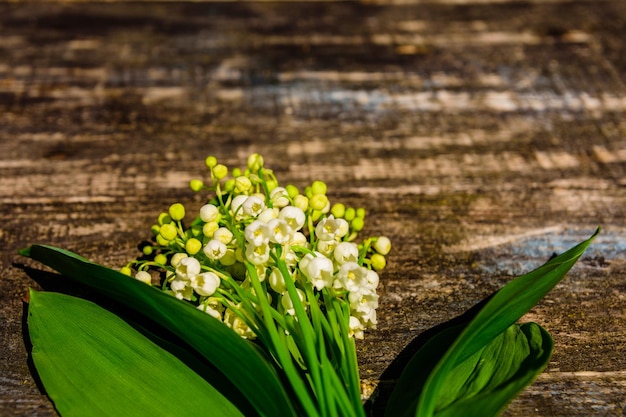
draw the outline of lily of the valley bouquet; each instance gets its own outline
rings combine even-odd
[[[365,210],[329,201],[325,183],[317,180],[301,191],[293,185],[282,186],[259,154],[252,154],[244,169],[230,169],[213,157],[207,157],[208,179],[189,182],[192,189],[209,195],[197,214],[190,215],[182,203],[173,203],[153,224],[151,241],[141,245],[142,255],[117,271],[90,262],[71,252],[45,245],[34,245],[20,252],[51,267],[88,289],[87,299],[56,293],[31,291],[28,319],[33,361],[47,393],[62,417],[119,416],[269,416],[338,417],[365,416],[355,341],[377,325],[379,271],[384,270],[391,243],[386,236],[358,238],[364,226]],[[534,305],[564,276],[597,234],[528,274],[517,278],[468,313],[436,332],[412,357],[387,400],[385,416],[496,416],[547,365],[552,349],[550,334],[535,323],[516,324],[517,320]]]

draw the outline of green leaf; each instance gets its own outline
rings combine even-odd
[[[527,385],[532,382],[545,367],[550,359],[553,343],[549,334],[540,326],[534,323],[526,323],[521,325],[513,325],[499,335],[483,348],[451,370],[446,377],[443,385],[445,389],[441,390],[435,401],[437,405],[434,415],[438,417],[480,417],[496,415]]]
[[[217,390],[172,354],[161,348],[119,317],[91,302],[63,294],[31,291],[28,313],[28,326],[32,347],[32,358],[47,392],[63,417],[114,416],[144,417],[197,416],[199,410],[211,410],[211,416],[238,417],[244,415]]]
[[[444,329],[425,344],[408,363],[391,395],[386,410],[386,416],[393,417],[411,416],[430,417],[437,415],[436,410],[441,409],[440,400],[446,396],[441,393],[446,391],[451,383],[450,374],[460,366],[466,366],[469,359],[478,353],[512,325],[541,299],[562,279],[599,233],[599,227],[590,238],[531,272],[515,279],[507,284],[490,298],[475,315],[458,325]],[[511,382],[511,387],[502,390],[510,395],[503,405],[512,400],[523,386],[518,387],[517,383]],[[483,412],[482,417],[499,414],[500,409],[490,414]],[[535,336],[531,342],[537,341]]]
[[[222,323],[209,315],[161,291],[106,267],[91,262],[69,251],[45,245],[34,245],[19,252],[44,264],[77,282],[95,289],[101,294],[122,304],[158,324],[179,337],[216,367],[241,393],[241,402],[248,401],[261,416],[296,416],[294,407],[273,365],[257,346],[243,339]],[[236,403],[240,402],[231,398]]]

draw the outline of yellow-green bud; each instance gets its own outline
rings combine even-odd
[[[317,210],[321,211],[325,208],[328,203],[328,199],[326,195],[324,194],[314,194],[310,199],[309,204],[313,210]]]
[[[183,219],[185,215],[185,210],[184,206],[180,203],[174,203],[176,204],[172,204],[169,208],[169,214],[171,218],[175,221],[179,221]]]
[[[202,247],[202,243],[197,239],[193,238],[189,239],[188,239],[185,245],[185,249],[188,254],[193,255],[194,255],[199,252]]]
[[[309,204],[309,199],[305,196],[301,194],[298,194],[293,198],[294,206],[300,209],[304,212],[306,212],[308,208]]]
[[[217,165],[217,161],[216,157],[212,156],[208,156],[205,160],[205,163],[207,167],[211,169]]]
[[[257,153],[253,153],[248,157],[247,162],[247,166],[251,171],[256,173],[257,172],[263,167],[264,161],[262,156]]]
[[[363,208],[358,208],[356,211],[356,217],[363,218],[365,217],[365,209]]]
[[[216,222],[208,222],[203,225],[202,231],[203,235],[210,238],[213,237],[215,231],[219,228],[219,224]]]
[[[290,184],[285,187],[285,188],[290,198],[295,198],[295,196],[299,194],[299,191],[297,187],[291,184]]]
[[[155,256],[154,261],[156,264],[161,265],[166,265],[167,263],[167,258],[166,256],[162,254],[159,254]]]
[[[123,275],[130,276],[132,275],[132,271],[130,267],[126,266],[120,268],[119,272],[123,274]]]
[[[235,185],[235,180],[233,179],[228,179],[224,184],[224,191],[229,192],[230,192],[234,189]]]
[[[331,215],[332,213],[335,218],[341,218],[345,215],[346,209],[343,203],[337,203],[332,206],[331,211]]]
[[[311,216],[312,220],[316,222],[317,221],[320,219],[323,214],[322,211],[317,210],[313,210],[311,214]]]
[[[384,256],[380,254],[377,253],[372,255],[370,259],[372,267],[376,270],[379,271],[385,268],[386,264],[386,260]]]
[[[234,265],[237,261],[235,253],[236,252],[232,249],[227,249],[226,253],[222,256],[219,260],[220,263],[225,266],[229,266]]]
[[[160,234],[158,234],[155,238],[158,245],[163,246],[168,246],[170,242],[170,241],[166,239]]]
[[[240,168],[233,168],[232,173],[233,177],[238,177],[242,175],[242,172]]]
[[[155,224],[151,226],[151,231],[154,236],[158,235],[160,229],[160,225],[156,224]]]
[[[165,239],[165,240],[170,241],[174,239],[177,235],[177,230],[175,226],[173,224],[169,223],[170,224],[164,224],[160,229],[159,235]]]
[[[225,165],[221,164],[217,164],[212,170],[213,174],[216,179],[220,180],[224,178],[228,175],[228,169]]]
[[[251,188],[252,184],[249,178],[244,176],[237,176],[235,180],[235,191],[239,193],[244,193],[248,191]]]
[[[379,236],[373,246],[376,251],[380,254],[382,255],[386,255],[390,252],[391,248],[391,243],[389,239],[385,236]]]
[[[142,253],[147,256],[151,255],[153,252],[153,247],[151,246],[144,246],[142,249]]]
[[[172,220],[169,214],[164,212],[163,212],[159,214],[158,219],[158,224],[161,225],[167,224],[171,223]]]
[[[344,215],[344,219],[349,222],[353,220],[355,218],[356,214],[356,212],[354,208],[350,207],[348,208],[347,208]]]
[[[350,222],[350,226],[353,231],[358,232],[362,230],[364,226],[364,219],[361,217],[356,217]]]
[[[192,179],[189,184],[192,191],[197,192],[201,191],[204,185],[202,180],[196,179]]]
[[[311,191],[313,195],[322,194],[326,194],[327,190],[327,187],[325,183],[321,181],[314,181],[311,186]]]

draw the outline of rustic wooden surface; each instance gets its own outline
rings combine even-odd
[[[524,273],[603,226],[603,234],[566,279],[527,316],[552,332],[557,347],[547,371],[508,408],[506,416],[620,416],[626,414],[626,136],[626,1],[523,1],[452,0],[409,3],[217,3],[0,3],[0,228],[1,266],[0,297],[0,416],[54,416],[54,407],[38,389],[29,368],[23,333],[23,296],[41,284],[24,266],[34,266],[15,253],[30,243],[46,243],[70,249],[100,263],[117,267],[132,258],[158,212],[177,200],[199,208],[200,200],[187,189],[187,181],[204,173],[203,158],[212,153],[229,165],[241,165],[250,152],[261,152],[282,181],[303,185],[320,178],[328,183],[333,199],[369,208],[367,233],[388,235],[395,245],[383,278],[379,328],[359,344],[362,378],[383,388],[373,407],[375,416],[394,372],[384,370],[407,344],[421,332],[464,311],[517,274]]]

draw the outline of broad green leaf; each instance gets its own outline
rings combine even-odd
[[[217,390],[172,354],[157,345],[119,317],[91,302],[63,294],[31,291],[28,312],[28,326],[32,347],[32,358],[48,394],[63,417],[119,416],[138,417],[198,416],[198,410],[211,410],[211,416],[240,417],[244,415]]]
[[[434,415],[438,417],[481,417],[497,415],[525,386],[532,382],[545,367],[550,359],[553,345],[551,337],[545,330],[535,323],[527,323],[520,325],[512,325],[483,348],[459,364],[448,373],[443,384],[445,389],[441,390],[436,400],[437,408]]]
[[[446,328],[426,343],[409,362],[402,374],[387,405],[386,416],[391,417],[413,416],[422,417],[431,417],[436,415],[435,410],[439,409],[438,399],[442,398],[441,393],[450,384],[449,375],[452,371],[490,343],[528,311],[560,281],[579,258],[599,233],[599,228],[589,239],[549,261],[535,270],[511,281],[491,297],[477,313],[466,322],[454,327]],[[510,401],[519,390],[507,389],[501,391],[511,393]],[[497,412],[493,414],[484,414],[482,416],[497,415]]]
[[[260,415],[271,417],[297,415],[276,371],[271,363],[255,345],[243,339],[222,323],[209,315],[161,291],[106,267],[91,262],[69,251],[45,245],[34,245],[19,252],[44,264],[77,282],[95,289],[101,294],[118,302],[160,325],[180,338],[204,357],[224,375],[241,393],[241,401],[248,401]]]

